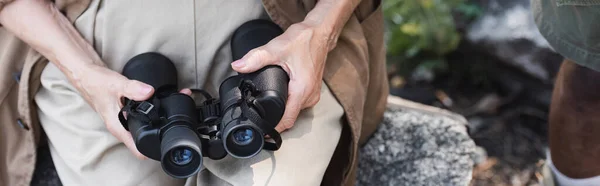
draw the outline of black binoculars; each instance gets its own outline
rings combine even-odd
[[[255,156],[262,150],[278,150],[282,142],[280,135],[275,129],[284,113],[287,99],[289,78],[286,72],[280,66],[267,66],[253,73],[236,75],[228,78],[222,82],[219,88],[219,98],[214,98],[204,90],[192,90],[196,93],[201,93],[205,98],[198,106],[192,97],[178,92],[179,88],[177,84],[177,71],[173,63],[166,56],[151,52],[138,55],[129,60],[121,73],[129,79],[141,81],[154,87],[155,92],[151,98],[145,101],[123,100],[124,106],[118,116],[121,123],[132,135],[138,150],[144,155],[160,162],[164,171],[171,176],[177,178],[187,178],[201,170],[203,156],[217,160],[229,155],[236,158],[249,158]],[[240,59],[249,51],[267,43],[274,38],[283,33],[282,29],[272,22],[265,20],[254,20],[243,24],[234,33],[231,40],[232,55],[234,60]],[[268,135],[270,139],[264,139]]]

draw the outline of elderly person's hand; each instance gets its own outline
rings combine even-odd
[[[318,2],[315,8],[307,15],[306,19],[302,22],[291,25],[282,35],[277,37],[265,45],[248,52],[243,58],[232,63],[233,69],[241,73],[248,73],[253,72],[267,65],[279,65],[287,72],[290,78],[288,94],[288,100],[285,112],[280,122],[275,129],[279,132],[292,128],[301,110],[316,105],[320,98],[321,83],[323,75],[327,53],[335,47],[338,36],[343,26],[358,3],[356,0],[323,0]]]
[[[237,71],[241,73],[248,73],[253,72],[267,65],[279,65],[288,73],[290,80],[288,94],[289,94],[285,112],[280,122],[275,129],[279,132],[281,132],[292,127],[301,109],[314,106],[319,100],[321,85],[321,81],[327,54],[326,41],[312,27],[302,23],[291,26],[285,33],[261,47],[252,50],[241,59],[232,63],[232,67]]]
[[[124,143],[131,152],[137,157],[141,159],[146,159],[146,157],[138,151],[131,135],[122,125],[118,119],[117,115],[123,106],[121,100],[123,98],[139,101],[143,101],[148,99],[153,95],[154,91],[153,87],[139,81],[127,79],[126,77],[102,65],[91,64],[83,67],[78,71],[72,72],[68,79],[72,83],[82,96],[88,103],[100,116],[103,120],[108,131],[119,140]],[[184,89],[179,92],[189,95],[191,94],[191,89]],[[104,64],[102,62],[97,64]]]
[[[61,12],[50,1],[28,0],[19,0],[8,4],[0,13],[0,22],[3,26],[42,54],[62,71],[69,81],[95,111],[99,114],[110,133],[126,145],[129,150],[140,159],[146,158],[137,149],[130,133],[122,126],[117,117],[121,107],[121,99],[126,97],[133,100],[140,101],[148,99],[154,92],[153,87],[138,81],[128,79],[119,73],[109,69],[102,60],[91,45],[85,40]],[[183,89],[181,93],[191,94],[190,89]]]

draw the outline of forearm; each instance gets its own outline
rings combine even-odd
[[[337,42],[339,36],[344,26],[358,5],[362,0],[319,0],[314,9],[309,12],[303,23],[311,26],[315,28],[317,33],[318,37],[322,37],[327,46],[328,51],[332,50],[335,46]]]
[[[77,79],[77,72],[81,72],[92,64],[102,65],[101,60],[93,48],[77,31],[69,21],[50,1],[44,0],[17,0],[3,7],[0,11],[0,23],[9,31],[28,44],[34,49],[60,68],[71,80]]]

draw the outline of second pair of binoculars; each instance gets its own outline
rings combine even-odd
[[[154,87],[155,91],[150,99],[143,101],[124,100],[124,106],[119,114],[119,119],[123,125],[132,135],[137,149],[144,155],[150,158],[161,162],[163,170],[169,175],[176,178],[186,178],[192,176],[201,169],[203,157],[207,157],[216,160],[221,159],[229,155],[236,158],[250,158],[258,154],[262,150],[278,150],[282,142],[280,135],[275,129],[284,113],[287,99],[289,78],[286,72],[280,66],[267,66],[253,73],[236,75],[228,78],[222,82],[219,88],[219,98],[214,98],[204,90],[192,90],[196,93],[201,93],[205,99],[198,106],[191,96],[179,92],[176,66],[168,58],[158,53],[151,52],[138,55],[129,60],[123,70],[123,75],[130,79],[141,81]],[[254,20],[243,24],[234,33],[231,40],[231,46],[233,60],[241,59],[248,51],[265,44],[283,32],[276,24],[265,20]]]

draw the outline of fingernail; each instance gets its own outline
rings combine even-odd
[[[144,85],[141,90],[141,93],[145,94],[149,94],[152,90],[154,88],[150,87],[152,86]]]
[[[245,66],[246,65],[244,60],[240,60],[242,59],[238,60],[232,63],[232,66],[236,68],[241,68]]]

